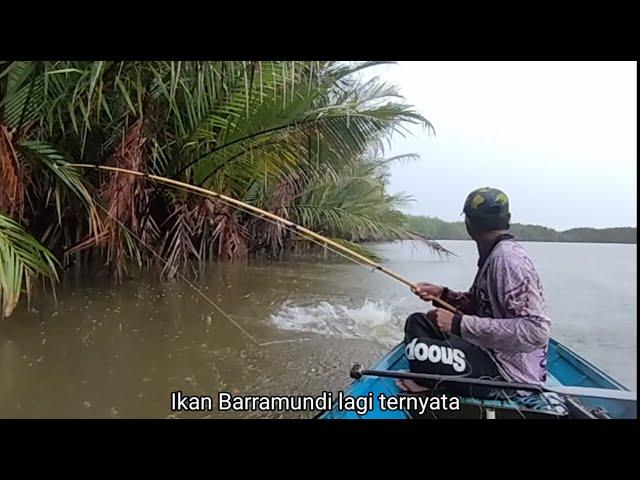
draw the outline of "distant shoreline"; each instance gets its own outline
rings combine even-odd
[[[520,241],[559,243],[592,243],[637,244],[637,227],[590,228],[586,227],[574,228],[562,231],[557,231],[552,228],[536,225],[513,223],[509,231]],[[411,230],[435,240],[468,240],[469,238],[463,222],[447,222],[435,217],[431,217],[407,215],[407,221],[406,226]]]
[[[609,241],[588,241],[570,240],[572,241],[564,240],[535,240],[519,238],[516,235],[515,240],[519,242],[546,243],[553,243],[576,244],[614,244],[623,245],[637,245],[637,242]],[[461,238],[450,238],[432,237],[428,237],[435,241],[473,241],[469,237],[465,239]]]

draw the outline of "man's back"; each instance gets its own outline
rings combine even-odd
[[[461,324],[461,334],[464,339],[488,350],[495,360],[502,375],[511,381],[538,384],[546,382],[546,368],[550,321],[539,277],[532,262],[521,245],[511,239],[499,242],[481,267],[471,290],[475,301],[475,315],[464,315]]]
[[[466,230],[478,247],[478,273],[469,292],[455,292],[444,286],[423,282],[416,285],[415,292],[421,299],[440,304],[425,314],[417,312],[408,317],[405,326],[405,342],[411,371],[444,375],[460,373],[448,365],[443,365],[444,355],[437,354],[456,348],[465,359],[464,375],[474,378],[492,378],[521,383],[540,384],[545,383],[550,323],[540,281],[534,266],[522,246],[515,242],[509,233],[510,221],[509,202],[505,193],[495,188],[483,187],[472,191],[466,198],[463,208]],[[473,396],[479,393],[470,388],[468,393]]]

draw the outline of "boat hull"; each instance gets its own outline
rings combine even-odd
[[[552,412],[527,408],[512,401],[483,400],[467,398],[459,398],[460,404],[459,410],[423,409],[384,410],[378,399],[381,394],[385,397],[406,395],[396,385],[394,379],[381,377],[365,376],[353,382],[344,392],[343,396],[361,397],[370,395],[374,398],[373,407],[364,413],[341,409],[336,403],[331,410],[318,414],[317,419],[368,419],[377,420],[470,418],[637,418],[637,402],[633,400],[620,400],[601,397],[572,397],[568,399],[569,415],[559,416]],[[548,363],[548,386],[571,386],[620,390],[629,391],[622,384],[563,345],[552,339],[549,344]],[[374,370],[408,371],[408,365],[402,345],[398,345],[374,366]]]

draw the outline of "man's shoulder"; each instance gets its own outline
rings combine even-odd
[[[531,270],[535,270],[532,261],[524,248],[519,242],[512,240],[508,240],[502,241],[495,248],[490,260],[493,266],[498,266],[502,268],[507,268]]]
[[[502,241],[501,241],[496,245],[495,252],[499,254],[506,255],[510,254],[527,255],[525,249],[522,244],[514,239],[507,239]]]

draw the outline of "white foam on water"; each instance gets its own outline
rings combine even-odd
[[[270,320],[276,327],[285,330],[316,333],[323,335],[354,339],[359,338],[377,342],[385,345],[392,346],[402,340],[405,315],[395,311],[397,304],[390,304],[380,301],[371,301],[366,299],[362,305],[358,307],[330,303],[324,301],[314,305],[294,305],[287,302],[275,313],[271,315]]]

